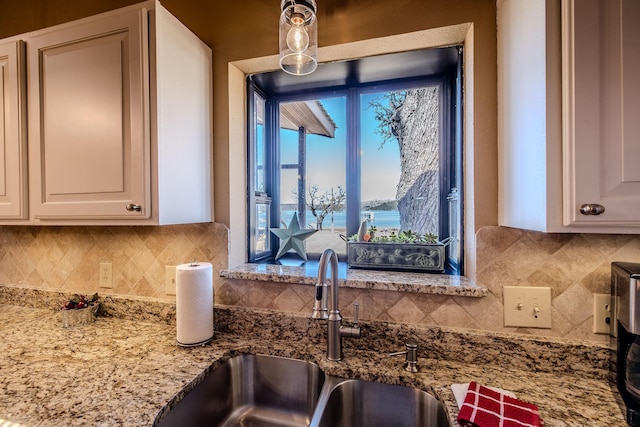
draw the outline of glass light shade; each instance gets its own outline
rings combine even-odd
[[[281,13],[279,29],[279,56],[281,69],[292,75],[304,75],[312,73],[317,67],[317,31],[316,8],[315,0],[281,0]]]

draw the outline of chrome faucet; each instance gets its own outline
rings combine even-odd
[[[321,319],[327,319],[328,328],[327,359],[334,361],[338,361],[342,359],[342,338],[359,338],[362,333],[358,324],[358,303],[354,307],[354,322],[352,327],[342,326],[342,317],[339,310],[339,304],[338,259],[336,253],[331,249],[326,249],[322,254],[319,262],[314,305],[313,309],[312,318]],[[330,264],[331,270],[331,284],[330,288],[331,298],[331,303],[327,310],[327,286],[326,281],[328,264]]]

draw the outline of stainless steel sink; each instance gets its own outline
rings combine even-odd
[[[175,426],[216,426],[269,427],[276,426],[289,427],[308,426],[311,419],[325,379],[323,372],[315,364],[303,361],[285,358],[256,355],[242,355],[229,360],[213,371],[181,400],[157,425],[162,427]]]
[[[423,391],[403,386],[378,383],[359,380],[343,380],[332,389],[325,402],[321,402],[314,418],[312,426],[317,427],[386,427],[390,426],[399,427],[431,427],[450,426],[449,420],[443,405],[433,396]]]
[[[242,355],[228,360],[213,371],[170,410],[156,425],[160,427],[180,426],[263,427],[390,427],[433,427],[450,426],[444,406],[435,398],[426,392],[408,387],[357,380],[350,380],[324,374],[316,364],[299,360],[262,355]]]

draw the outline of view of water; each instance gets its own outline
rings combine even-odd
[[[398,211],[388,211],[363,211],[362,214],[363,219],[366,216],[371,218],[370,225],[375,225],[378,229],[391,228],[400,228],[400,219]],[[333,226],[337,228],[345,228],[346,220],[346,212],[335,212],[332,217],[331,213],[325,217],[323,224],[323,228],[327,228],[331,227],[333,218]],[[288,210],[284,210],[282,213],[282,219],[287,225],[291,219],[293,214],[296,211]],[[316,224],[316,219],[309,210],[306,213],[306,222],[307,226]]]

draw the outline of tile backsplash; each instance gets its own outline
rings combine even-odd
[[[400,322],[572,338],[605,342],[608,336],[592,334],[593,293],[609,293],[610,262],[615,261],[640,262],[640,235],[550,234],[493,226],[481,228],[476,236],[477,258],[477,282],[490,290],[488,297],[476,298],[354,289],[341,289],[341,304],[347,317],[353,302],[360,302],[362,318]],[[178,265],[194,259],[213,263],[215,272],[227,267],[228,247],[228,231],[224,225],[212,223],[154,227],[48,227],[4,226],[0,228],[0,283],[55,291],[111,294],[169,300],[176,298],[165,293],[165,265]],[[253,307],[292,312],[308,312],[312,307],[313,287],[304,285],[222,279],[215,275],[216,304]],[[552,329],[503,328],[502,286],[513,286],[548,286],[552,288]],[[105,260],[113,264],[113,289],[98,288],[98,265]]]
[[[194,260],[212,262],[217,270],[227,266],[228,248],[228,233],[225,226],[213,223],[156,227],[142,226],[120,227],[50,227],[6,226],[0,227],[0,283],[19,285],[51,290],[111,294],[169,299],[176,298],[165,294],[165,266],[186,263]],[[109,289],[98,288],[98,270],[100,262],[112,262],[113,287]]]

